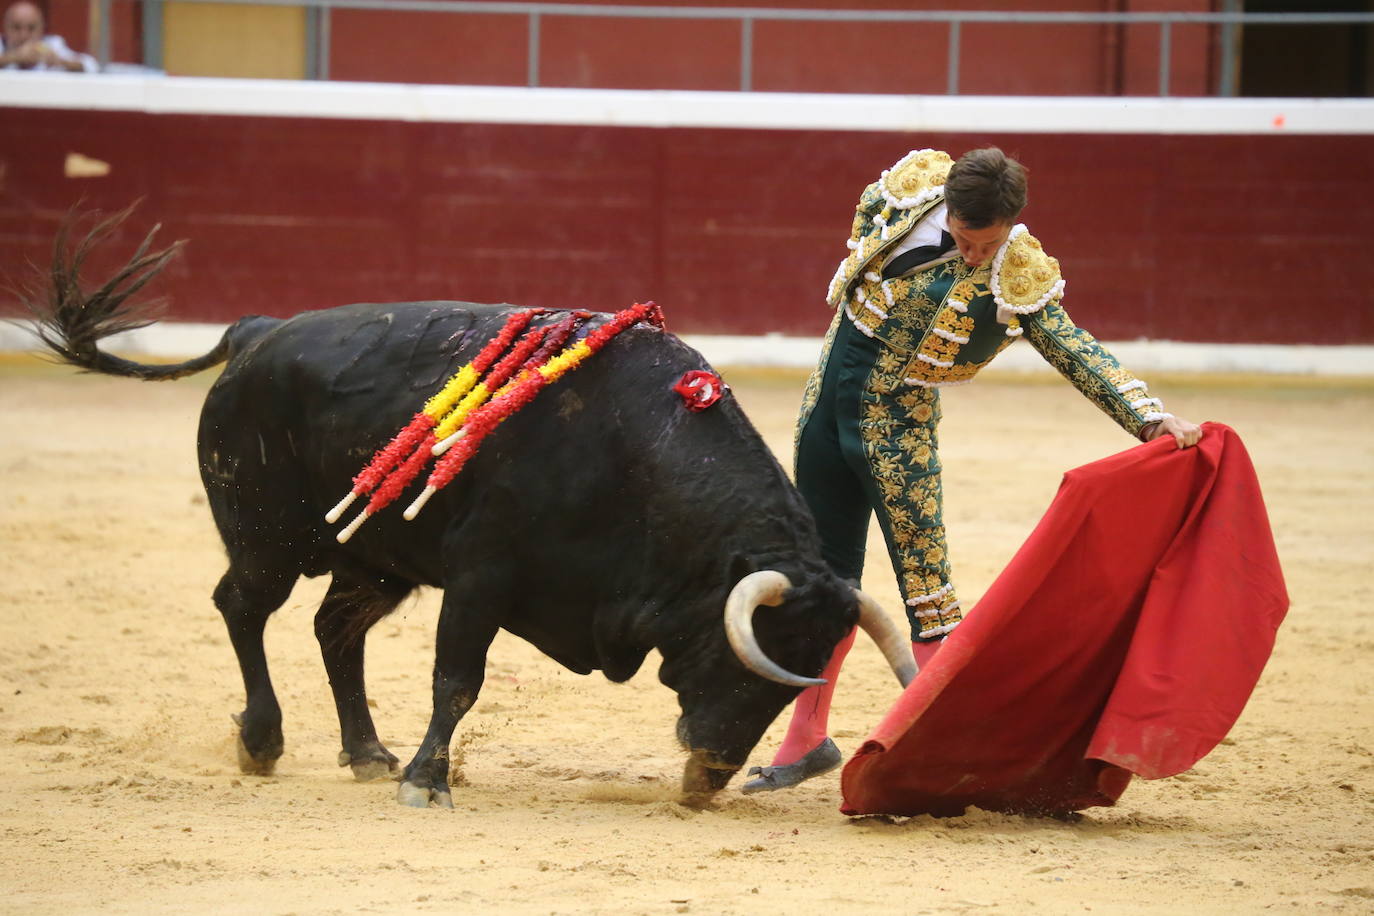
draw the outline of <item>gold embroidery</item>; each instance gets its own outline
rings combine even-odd
[[[1048,362],[1087,397],[1130,434],[1137,435],[1146,423],[1146,414],[1160,409],[1144,384],[1136,379],[1087,331],[1077,327],[1057,301],[1052,301],[1026,323],[1027,338]]]
[[[860,327],[861,331],[866,329],[869,337],[882,321],[882,316],[867,306],[866,299],[861,298],[858,290],[849,302],[844,307],[847,314],[856,325]]]
[[[870,423],[881,422],[885,422],[890,420],[890,413],[886,405],[879,403],[869,403],[864,406],[865,420]]]
[[[954,161],[946,153],[930,150],[910,153],[882,175],[878,182],[868,186],[862,194],[853,219],[849,241],[850,253],[838,266],[827,292],[827,301],[833,306],[850,302],[851,289],[881,252],[896,245],[904,234],[942,200],[945,176]]]
[[[929,450],[924,444],[923,438],[917,430],[908,428],[902,432],[897,441],[899,446],[905,451],[911,454],[916,461],[923,465],[928,464]],[[924,450],[923,456],[917,454],[918,448]]]
[[[956,358],[963,344],[967,342],[975,324],[973,319],[956,306],[967,306],[967,302],[953,298],[954,291],[966,292],[972,284],[962,281],[951,290],[951,298],[946,300],[948,304],[939,311],[921,343],[918,352],[909,362],[905,371],[905,378],[933,384],[948,383],[970,379],[987,362],[958,364]]]
[[[914,538],[915,521],[912,517],[909,510],[899,506],[891,508],[888,519],[890,524],[894,530],[899,529],[906,531],[909,536]]]
[[[879,183],[884,198],[891,206],[906,207],[917,206],[943,187],[954,160],[946,152],[934,150],[911,151],[882,174]]]
[[[844,319],[841,312],[837,311],[833,317],[822,344],[821,355],[816,366],[812,371],[805,386],[794,434],[794,466],[797,446],[803,429],[818,401],[820,389],[826,367],[828,363],[836,334],[839,328],[839,322]]]
[[[995,262],[996,275],[992,280],[992,287],[999,303],[1018,311],[1032,311],[1041,307],[1062,290],[1062,280],[1058,261],[1044,252],[1040,242],[1022,227],[1018,225]]]
[[[936,272],[932,271],[925,271],[920,273],[903,278],[901,282],[908,284],[909,295],[923,294],[936,279]],[[900,281],[890,281],[894,283]]]
[[[929,422],[932,417],[933,413],[932,409],[928,403],[920,402],[910,409],[910,414],[911,418],[922,424]],[[920,398],[915,393],[904,396],[903,401],[904,405],[907,398],[914,399]]]
[[[1118,365],[1103,367],[1102,373],[1104,378],[1115,387],[1119,387],[1137,381],[1128,371]],[[1139,396],[1144,397],[1148,396],[1146,393]]]
[[[973,282],[985,282],[990,273],[990,268],[986,265],[978,267],[970,266],[960,258],[945,263],[956,282],[972,278],[981,272],[981,276]]]
[[[905,592],[912,595],[930,594],[943,586],[939,577],[933,574],[914,571],[904,575]]]
[[[877,455],[873,463],[874,474],[881,479],[887,479],[899,481],[904,487],[906,471],[899,462],[898,456],[890,454]]]

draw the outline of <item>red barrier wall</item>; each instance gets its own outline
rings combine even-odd
[[[58,219],[76,202],[111,210],[143,195],[139,227],[162,221],[165,237],[192,240],[160,285],[180,320],[228,320],[246,313],[284,314],[347,302],[445,298],[614,309],[651,297],[665,306],[672,327],[681,332],[821,334],[829,318],[822,294],[844,247],[855,200],[863,187],[911,147],[933,145],[955,152],[996,141],[1031,169],[1031,203],[1023,218],[1063,264],[1070,313],[1102,337],[1273,343],[1374,343],[1374,262],[1363,251],[1374,230],[1374,136],[1122,136],[880,133],[452,124],[177,115],[0,108],[0,270],[12,278],[29,261],[45,264]],[[62,160],[70,150],[111,163],[106,178],[65,179]],[[116,246],[126,256],[136,243],[132,230]]]

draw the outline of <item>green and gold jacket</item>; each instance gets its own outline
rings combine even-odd
[[[1061,305],[1064,287],[1059,264],[1023,226],[1018,224],[990,263],[971,269],[958,254],[916,268],[899,277],[883,280],[881,266],[908,233],[944,200],[943,185],[953,161],[945,152],[927,149],[910,152],[862,192],[847,244],[851,252],[839,265],[826,296],[862,333],[883,342],[885,362],[898,361],[903,368],[892,377],[893,391],[901,386],[940,387],[968,382],[1016,337],[1023,335],[1039,353],[1085,395],[1135,437],[1145,425],[1164,418],[1163,405],[1088,332],[1075,326]]]

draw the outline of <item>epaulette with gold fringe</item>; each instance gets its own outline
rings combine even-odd
[[[1063,294],[1064,284],[1058,261],[1046,253],[1037,239],[1029,233],[1024,224],[1019,224],[1014,227],[993,261],[989,285],[998,308],[998,320],[1008,324],[1008,337],[1022,334],[1017,317],[1035,312]]]

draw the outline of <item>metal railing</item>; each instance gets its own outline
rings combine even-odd
[[[1249,25],[1374,25],[1374,13],[1248,13],[1240,11],[1241,0],[1223,0],[1228,11],[1209,13],[1179,12],[1038,12],[781,9],[738,7],[680,7],[585,5],[509,0],[175,0],[180,3],[224,3],[307,8],[306,67],[308,79],[329,79],[330,13],[336,9],[353,9],[523,16],[527,21],[527,86],[539,87],[540,25],[543,17],[567,17],[711,20],[739,22],[740,91],[753,89],[754,23],[776,21],[946,24],[948,28],[946,94],[959,93],[963,25],[970,24],[1108,25],[1156,25],[1159,30],[1158,50],[1159,96],[1169,96],[1172,59],[1172,31],[1175,26],[1220,25],[1221,63],[1216,95],[1233,97],[1237,92],[1237,48],[1240,28]],[[161,67],[162,0],[143,0],[145,63]],[[98,16],[93,18],[92,46],[102,66],[110,60],[109,22],[112,0],[98,0]]]

